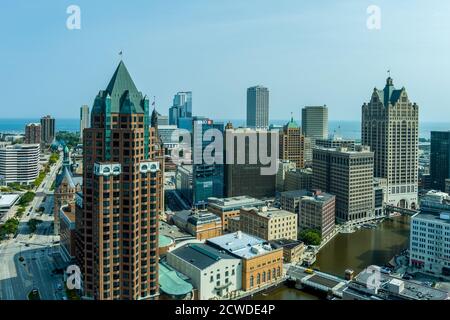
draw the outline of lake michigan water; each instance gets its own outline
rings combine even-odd
[[[337,121],[333,120],[329,122],[329,133],[337,132],[341,136],[345,138],[356,139],[360,139],[361,134],[360,121]],[[39,119],[31,118],[24,118],[20,119],[0,119],[0,132],[5,133],[23,133],[26,124],[33,122],[39,122]],[[431,131],[445,131],[450,130],[450,122],[421,122],[419,126],[419,137],[429,139]],[[56,131],[64,131],[75,132],[79,131],[79,119],[56,119]],[[245,120],[240,119],[236,120],[230,120],[235,127],[241,126],[245,126]],[[286,120],[274,120],[270,122],[275,125],[282,125],[286,123]],[[227,123],[229,120],[219,120],[216,121]]]

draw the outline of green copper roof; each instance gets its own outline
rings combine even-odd
[[[377,90],[377,92],[379,99],[383,102],[384,106],[388,106],[390,104],[395,105],[398,101],[400,98],[403,89],[398,90],[397,88],[396,90],[393,84],[393,79],[389,77],[386,82],[386,87],[382,90]]]
[[[287,123],[286,127],[289,129],[298,129],[299,127],[297,123],[296,124],[296,120],[295,122],[292,116],[290,122]]]
[[[160,262],[159,265],[159,280],[160,290],[171,296],[182,296],[187,294],[193,290],[192,284],[188,282],[182,278],[182,275],[178,273],[172,268],[168,265],[164,263]]]
[[[102,113],[106,110],[111,113],[120,113],[124,114],[135,113],[145,113],[144,106],[146,100],[143,96],[141,92],[138,91],[123,61],[121,61],[113,75],[105,91],[101,91],[97,97],[93,109],[93,113]]]
[[[160,249],[161,247],[165,247],[172,244],[174,242],[171,238],[160,234],[158,237],[159,237],[159,245]]]

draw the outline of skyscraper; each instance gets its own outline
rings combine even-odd
[[[206,207],[208,198],[212,197],[221,198],[224,196],[224,179],[223,150],[214,150],[214,157],[221,160],[214,163],[207,163],[203,157],[206,148],[211,142],[204,138],[204,134],[208,130],[214,129],[220,132],[220,135],[223,136],[224,123],[215,123],[210,119],[198,117],[194,117],[193,124],[193,152],[192,154],[194,163],[193,168],[192,189],[193,187],[193,203],[195,207]]]
[[[116,299],[124,300],[153,299],[158,296],[158,219],[163,203],[162,188],[163,166],[154,129],[150,126],[149,99],[138,91],[123,62],[121,61],[106,89],[99,92],[95,100],[91,114],[91,128],[85,129],[83,141],[84,146],[83,189],[83,209],[77,212],[76,224],[78,241],[76,252],[83,276],[84,295],[93,299],[107,300]]]
[[[313,188],[322,190],[331,194],[336,195],[336,218],[339,223],[359,223],[370,220],[375,218],[374,211],[373,171],[374,155],[367,146],[359,146],[353,151],[343,148],[334,149],[316,148],[313,151]]]
[[[278,143],[279,137],[278,132],[274,132],[261,129],[257,130],[245,128],[230,129],[226,129],[225,142],[226,149],[225,152],[226,163],[225,168],[225,188],[227,197],[244,196],[248,196],[256,198],[267,198],[275,196],[276,180],[276,172],[273,174],[262,174],[261,169],[268,166],[262,164],[260,158],[256,159],[257,155],[266,152],[270,153],[272,149],[272,138],[274,134]],[[267,144],[267,150],[260,150],[261,146],[261,140],[264,134]],[[276,148],[276,157],[278,161],[278,148]],[[232,144],[232,150],[227,144]],[[239,161],[240,157],[243,157],[243,161]],[[250,160],[255,157],[254,161]]]
[[[291,118],[290,122],[287,123],[280,134],[280,160],[288,160],[295,163],[298,169],[304,168],[304,137],[301,132],[300,128],[294,120],[295,119]]]
[[[252,128],[256,128],[267,129],[269,126],[269,92],[268,88],[261,86],[255,86],[247,89],[247,127]]]
[[[430,171],[432,187],[441,191],[445,191],[445,180],[450,178],[450,131],[445,131],[441,132],[435,131],[431,131],[431,144],[430,167]]]
[[[25,144],[41,144],[41,125],[38,123],[31,123],[26,125],[25,130],[25,141],[24,139]]]
[[[90,126],[89,112],[89,108],[87,105],[83,105],[80,109],[80,136],[81,142],[83,139],[83,135],[84,129],[89,128]]]
[[[192,118],[192,92],[188,91],[189,92],[179,92],[174,96],[173,100],[173,104],[169,111],[169,125],[175,125],[179,126],[179,120],[182,118]]]
[[[302,127],[303,133],[306,137],[311,138],[314,145],[315,139],[324,139],[328,138],[328,109],[326,105],[322,106],[307,106],[302,109]]]
[[[370,102],[362,105],[362,145],[369,145],[374,154],[374,177],[386,178],[388,194],[387,200],[390,205],[406,208],[416,208],[418,201],[418,118],[419,106],[409,100],[406,88],[396,89],[393,84],[393,80],[389,77],[383,90],[374,89]]]
[[[44,145],[51,145],[55,137],[55,119],[48,115],[40,119],[41,125],[41,140]]]

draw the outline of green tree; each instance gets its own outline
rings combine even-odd
[[[24,207],[25,207],[34,200],[35,194],[34,192],[29,191],[22,195],[22,196],[18,202],[18,205]]]
[[[20,207],[19,207],[16,213],[16,216],[19,218],[21,218],[25,212],[26,208],[22,206]]]
[[[0,226],[0,236],[2,237],[6,235],[13,234],[17,233],[19,224],[19,220],[15,218],[11,218],[6,221],[4,225]]]
[[[49,159],[49,164],[50,166],[55,164],[59,159],[60,157],[59,153],[55,153],[57,152],[53,153],[52,154]]]
[[[80,143],[80,135],[77,131],[76,133],[64,131],[58,131],[56,135],[56,140],[62,142],[70,148],[72,148],[76,146]]]
[[[37,226],[43,222],[42,220],[34,219],[30,219],[27,224],[28,224],[28,228],[29,227],[31,232],[33,233],[37,230]]]
[[[316,230],[310,229],[309,230],[305,230],[299,233],[299,239],[305,243],[307,245],[320,245],[321,241],[322,241],[320,233]]]

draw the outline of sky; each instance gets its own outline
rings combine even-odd
[[[80,106],[84,104],[91,106],[98,91],[105,89],[120,59],[118,53],[123,50],[123,59],[139,90],[151,97],[155,96],[158,112],[167,114],[174,94],[179,91],[193,91],[193,114],[219,119],[246,119],[246,88],[255,85],[264,85],[270,89],[270,120],[290,119],[291,111],[296,119],[300,119],[300,109],[307,105],[328,105],[330,120],[360,120],[362,103],[369,101],[374,88],[384,88],[389,69],[396,87],[405,87],[411,100],[420,104],[420,121],[450,121],[450,103],[448,97],[450,80],[450,0],[320,0],[164,0],[1,0],[0,5],[0,118],[39,117],[48,113],[57,118],[78,118]],[[68,5],[78,5],[81,10],[81,30],[69,30],[66,26]],[[380,7],[381,29],[375,30],[367,28],[367,9],[371,4]]]

